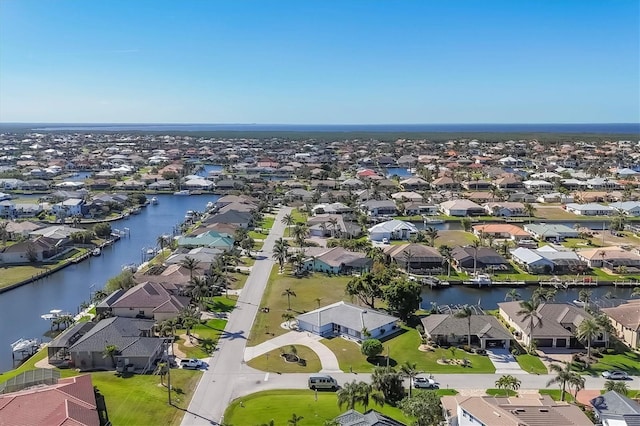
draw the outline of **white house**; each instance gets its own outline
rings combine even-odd
[[[577,230],[562,224],[546,224],[543,223],[539,224],[525,224],[523,229],[539,241],[544,241],[553,240],[558,241],[563,240],[566,238],[576,238],[580,235]]]
[[[543,180],[528,180],[523,182],[524,187],[528,190],[540,191],[541,190],[548,190],[553,188],[553,184]]]
[[[614,208],[596,203],[579,204],[577,203],[569,203],[565,205],[566,211],[571,212],[577,215],[590,216],[606,216],[610,215],[615,212]]]
[[[439,204],[440,209],[445,215],[454,216],[462,216],[481,215],[485,214],[485,210],[479,205],[469,200],[463,199],[456,199],[443,202]]]
[[[411,223],[393,219],[389,221],[383,222],[375,225],[368,230],[371,241],[381,241],[386,238],[388,240],[407,240],[412,236],[418,233],[417,227]]]
[[[65,212],[67,216],[82,215],[82,207],[84,204],[84,200],[75,198],[71,198],[55,204],[52,207],[52,212],[57,215],[61,212]]]
[[[640,216],[640,202],[636,201],[628,201],[624,202],[620,202],[610,203],[609,206],[620,212],[622,212],[629,216],[636,216],[634,217]]]
[[[398,328],[397,323],[399,319],[388,314],[371,309],[360,307],[341,301],[300,315],[296,318],[299,330],[311,332],[324,337],[337,336],[342,336],[360,341],[364,338],[363,331],[367,330],[369,338],[378,338],[393,334]]]

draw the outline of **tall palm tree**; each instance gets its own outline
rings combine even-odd
[[[209,286],[209,282],[203,277],[192,277],[187,284],[186,287],[187,292],[194,301],[201,306],[203,298],[210,295]]]
[[[439,252],[443,258],[446,262],[448,267],[447,274],[449,278],[451,274],[451,264],[453,260],[452,249],[451,247],[445,244],[444,244],[439,247]]]
[[[273,257],[279,264],[280,268],[280,273],[282,273],[284,266],[286,260],[288,255],[288,248],[289,246],[287,241],[282,238],[275,241],[273,252]]]
[[[409,379],[409,398],[411,398],[412,392],[412,385],[414,378],[420,373],[417,369],[417,363],[408,361],[404,361],[406,362],[402,366],[401,364],[400,370],[403,375]]]
[[[572,371],[570,363],[565,362],[563,368],[557,364],[550,364],[549,367],[552,373],[556,373],[556,376],[552,378],[547,382],[546,386],[548,387],[553,384],[559,384],[561,391],[561,401],[564,401],[567,383],[568,384],[572,382],[574,376],[578,374]]]
[[[590,360],[591,348],[591,343],[593,339],[599,336],[602,331],[602,328],[595,319],[588,319],[584,319],[578,326],[576,332],[576,337],[581,340],[587,340],[587,356]]]
[[[521,296],[518,292],[516,288],[513,288],[507,292],[505,296],[505,301],[509,300],[513,301],[520,300]]]
[[[307,225],[302,223],[299,223],[294,226],[293,231],[293,236],[300,247],[304,246],[304,242],[309,230]]]
[[[384,397],[381,392],[374,389],[371,384],[362,381],[357,384],[358,387],[359,399],[363,406],[365,412],[368,408],[370,399],[372,399],[376,404],[381,406],[384,405]]]
[[[534,334],[535,320],[542,324],[542,318],[538,312],[538,308],[540,304],[539,300],[535,298],[529,301],[520,301],[520,309],[517,313],[517,315],[522,317],[524,321],[529,320],[529,351],[532,352],[534,345]]]
[[[622,381],[607,380],[604,385],[605,391],[614,391],[620,394],[625,396],[628,395],[629,389],[628,384]]]
[[[290,288],[286,288],[282,293],[282,296],[287,296],[288,304],[288,308],[289,312],[291,310],[290,299],[291,296],[295,297],[297,296],[295,292]]]
[[[190,306],[184,308],[180,311],[178,315],[178,319],[182,327],[185,328],[189,341],[192,341],[191,329],[200,321],[200,317],[196,309]]]
[[[406,250],[403,254],[404,259],[407,273],[410,273],[410,266],[414,256],[413,252],[410,250]]]
[[[164,249],[167,245],[168,241],[167,242],[167,238],[165,235],[161,235],[157,237],[156,241],[160,248],[162,258],[163,256],[164,258]]]
[[[332,238],[335,238],[335,232],[338,226],[338,222],[337,218],[333,217],[332,216],[329,220],[329,223],[332,229],[332,233],[331,234]]]
[[[632,291],[630,296],[633,297],[640,297],[640,286],[636,286],[638,287],[634,287],[633,291]]]
[[[433,247],[435,246],[435,242],[438,236],[438,230],[435,228],[431,226],[425,228],[424,232],[427,238],[428,244],[429,246]]]
[[[384,263],[385,257],[384,250],[380,247],[371,246],[368,250],[366,254],[368,258],[372,259],[373,262],[377,262]]]
[[[530,203],[524,203],[524,210],[527,215],[529,218],[529,223],[531,223],[533,218],[535,214],[535,207]]]
[[[457,318],[465,318],[467,319],[468,327],[468,340],[467,345],[471,347],[471,318],[473,314],[473,311],[471,307],[467,305],[465,305],[457,311],[454,315]]]
[[[338,390],[336,394],[337,398],[337,402],[340,409],[346,404],[348,410],[350,409],[354,409],[356,403],[360,401],[360,389],[358,385],[354,379],[352,382],[347,382]]]
[[[481,242],[478,240],[474,240],[470,245],[473,249],[473,254],[474,252],[473,259],[474,260],[473,267],[473,272],[474,276],[476,274],[477,266],[477,254],[478,250],[481,246]]]
[[[574,389],[574,400],[578,399],[577,398],[577,394],[580,390],[584,389],[585,385],[586,382],[584,377],[578,374],[573,374],[570,378],[568,383],[569,387]]]
[[[185,256],[185,257],[180,263],[180,265],[189,271],[190,275],[190,279],[193,279],[193,272],[198,268],[200,261],[196,259],[189,256]]]
[[[3,245],[5,245],[8,238],[9,238],[9,234],[7,230],[7,227],[9,222],[7,221],[3,221],[1,222],[0,223],[0,241],[1,239]]]
[[[285,215],[284,216],[281,222],[284,224],[289,232],[289,236],[291,235],[290,231],[290,227],[295,223],[293,216],[290,213]]]
[[[584,302],[584,306],[587,311],[589,308],[589,303],[591,299],[592,292],[588,290],[584,289],[583,289],[579,291],[579,293],[578,300]]]
[[[511,375],[503,375],[494,383],[498,389],[502,389],[516,391],[520,388],[521,381],[515,377]]]

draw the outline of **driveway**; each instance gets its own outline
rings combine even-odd
[[[492,349],[487,351],[487,353],[496,370],[495,374],[508,374],[512,375],[517,374],[530,374],[522,369],[521,368],[514,356],[506,349]]]

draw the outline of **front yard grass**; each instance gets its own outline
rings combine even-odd
[[[454,247],[470,245],[472,243],[477,240],[477,237],[471,233],[460,230],[442,230],[438,232],[438,236],[435,242],[435,246],[439,247],[446,244],[450,247]]]
[[[306,362],[303,366],[299,363],[285,361],[281,355],[282,350],[289,352],[290,346],[279,348],[257,357],[247,362],[247,365],[258,370],[279,373],[318,373],[322,368],[320,360],[316,353],[307,346],[299,345],[295,345],[297,352],[297,356]]]
[[[287,331],[279,326],[283,323],[282,314],[286,312],[296,315],[316,309],[319,305],[323,306],[349,298],[345,294],[345,286],[352,277],[334,276],[330,277],[324,274],[315,272],[311,275],[299,278],[292,276],[288,267],[283,274],[279,274],[277,265],[275,265],[270,276],[259,308],[268,308],[268,312],[259,311],[249,336],[248,346],[253,346],[270,339]],[[287,297],[282,295],[283,291],[288,288],[296,293],[296,297],[291,297],[291,311],[288,310]]]
[[[347,410],[344,406],[340,409],[337,403],[337,397],[335,392],[317,392],[317,401],[315,397],[315,392],[308,390],[272,390],[259,392],[236,399],[229,406],[225,412],[224,417],[226,423],[237,425],[249,425],[267,423],[272,419],[276,425],[286,425],[293,414],[304,417],[301,423],[306,426],[322,426],[326,420],[330,420]],[[374,409],[394,419],[409,425],[411,420],[402,414],[398,408],[386,405],[378,406],[371,402],[367,409]],[[356,404],[355,409],[360,412],[365,412],[364,407],[360,404]]]
[[[203,324],[199,324],[193,327],[190,334],[199,336],[197,338],[193,337],[192,341],[195,346],[185,346],[185,340],[178,338],[177,341],[179,349],[189,358],[205,358],[210,356],[225,328],[227,321],[223,319],[212,319]],[[186,329],[177,329],[175,335],[181,335],[186,334]]]
[[[549,395],[555,401],[560,401],[561,399],[561,390],[559,389],[540,389],[538,394],[545,395]],[[574,399],[572,394],[569,392],[565,391],[564,400],[567,402],[573,402]]]
[[[229,273],[230,281],[230,289],[242,289],[244,286],[248,278],[249,274],[249,272],[245,272],[241,271],[242,272],[234,272],[230,274]]]
[[[626,372],[631,375],[640,375],[640,354],[632,351],[621,343],[616,341],[613,346],[616,353],[609,354],[607,353],[603,353],[601,358],[594,358],[598,361],[590,365],[584,370],[580,371],[592,375],[600,375],[603,371],[612,370],[621,370]]]
[[[548,372],[545,366],[539,358],[539,357],[528,354],[522,354],[515,357],[518,363],[523,370],[529,373],[534,374],[547,374]]]
[[[275,217],[267,216],[265,216],[260,226],[262,229],[266,229],[268,230],[272,228],[275,221]]]
[[[386,355],[390,353],[389,366],[400,366],[406,361],[415,362],[419,371],[427,373],[494,373],[495,368],[487,356],[466,353],[461,349],[456,349],[454,356],[449,349],[437,348],[433,351],[423,352],[418,349],[421,339],[417,330],[407,327],[402,327],[403,332],[383,342],[384,348],[383,356],[378,358],[381,365],[386,365]],[[361,354],[360,346],[354,342],[337,337],[320,341],[334,352],[339,362],[340,368],[344,371],[371,372],[376,366],[368,361],[365,356]],[[460,365],[445,365],[437,363],[440,358],[469,359],[470,367],[464,367]]]

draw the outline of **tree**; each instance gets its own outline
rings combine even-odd
[[[104,222],[101,223],[99,223],[94,226],[93,230],[96,235],[97,236],[101,238],[106,238],[110,236],[112,232],[111,224]]]
[[[3,221],[1,222],[0,223],[0,241],[1,239],[3,245],[6,245],[7,240],[9,237],[9,232],[7,231],[7,227],[9,223],[8,221]]]
[[[336,394],[337,398],[337,402],[340,409],[346,404],[347,410],[354,409],[355,405],[360,399],[360,390],[358,385],[354,379],[352,382],[347,382],[338,390]]]
[[[569,388],[573,387],[574,391],[574,400],[578,399],[577,398],[577,393],[585,387],[585,378],[579,374],[575,374],[570,377],[568,384]]]
[[[373,387],[384,395],[384,400],[391,405],[394,405],[404,397],[404,388],[402,375],[396,371],[393,367],[376,367],[371,377]]]
[[[433,247],[435,246],[435,242],[438,236],[438,230],[435,228],[431,226],[425,228],[424,232],[427,238],[428,244],[429,246]]]
[[[584,306],[587,311],[589,310],[589,303],[591,298],[592,292],[588,290],[582,288],[579,292],[578,300],[584,302]]]
[[[178,316],[178,320],[182,326],[186,330],[186,334],[191,342],[192,341],[191,330],[195,325],[199,323],[200,318],[195,308],[189,306],[184,308],[179,312]]]
[[[189,281],[186,286],[186,290],[190,297],[199,305],[201,305],[203,298],[209,296],[211,292],[210,293],[209,282],[205,278],[201,277],[192,277]]]
[[[399,407],[405,415],[416,418],[411,425],[415,426],[429,426],[438,425],[444,422],[443,410],[440,399],[434,391],[425,391],[411,397],[403,399],[400,403]]]
[[[38,260],[38,253],[36,247],[36,246],[33,241],[29,241],[27,244],[26,249],[26,256],[30,263],[36,263]]]
[[[367,272],[358,277],[354,277],[348,282],[345,290],[346,294],[357,297],[362,303],[375,310],[375,300],[383,295],[382,284],[378,278],[374,274]]]
[[[160,249],[162,257],[164,257],[164,249],[167,244],[168,243],[167,238],[165,235],[161,235],[157,237],[156,241]]]
[[[112,365],[115,369],[116,365],[115,356],[119,353],[119,349],[116,345],[108,344],[104,347],[103,354],[103,358],[107,358],[108,357],[112,360]]]
[[[578,326],[576,332],[576,337],[582,341],[587,340],[587,356],[590,360],[591,350],[591,344],[592,340],[600,335],[602,331],[601,327],[595,319],[586,318]]]
[[[284,296],[286,296],[288,301],[288,308],[289,312],[291,310],[290,299],[291,296],[296,297],[296,293],[290,288],[288,288],[284,290],[281,295]]]
[[[445,244],[439,247],[439,252],[443,258],[446,262],[448,267],[447,274],[449,278],[451,274],[451,265],[453,260],[452,249],[451,247]]]
[[[404,322],[419,308],[421,300],[421,287],[417,282],[405,280],[400,280],[388,286],[384,289],[384,297],[390,311],[399,316]]]
[[[382,343],[377,339],[367,339],[362,342],[361,347],[361,351],[363,355],[367,356],[367,358],[373,358],[379,355],[383,352],[384,348]]]
[[[305,238],[307,237],[308,231],[309,230],[307,225],[302,223],[299,223],[294,226],[293,231],[293,237],[300,247],[304,247]]]
[[[190,279],[193,279],[193,272],[198,268],[200,261],[196,259],[189,256],[185,256],[185,257],[180,263],[181,266],[188,270],[190,275]]]
[[[467,345],[471,347],[471,318],[473,314],[473,311],[471,307],[467,305],[465,305],[459,309],[454,315],[457,318],[465,318],[467,319],[468,327],[468,338]]]
[[[417,369],[417,363],[408,361],[404,361],[406,362],[399,368],[404,377],[407,377],[409,380],[409,397],[411,397],[412,391],[412,383],[414,379],[419,373]]]
[[[529,352],[532,352],[534,347],[534,335],[535,319],[538,323],[542,323],[542,318],[538,312],[538,308],[540,303],[538,299],[533,298],[531,301],[520,301],[520,310],[516,313],[519,317],[520,315],[524,321],[529,320]]]
[[[549,367],[552,373],[556,373],[556,376],[552,378],[547,382],[546,386],[548,387],[553,384],[559,384],[561,391],[561,401],[564,401],[566,389],[567,384],[571,383],[571,380],[576,380],[572,378],[578,373],[571,371],[571,367],[570,363],[565,362],[563,368],[557,364],[550,364]]]
[[[515,391],[519,389],[521,384],[521,381],[515,377],[511,375],[503,375],[495,382],[495,386],[499,389],[502,389]]]
[[[126,269],[121,272],[117,275],[107,280],[105,287],[105,291],[109,294],[117,290],[122,289],[126,290],[132,287],[136,284],[133,277],[133,273],[130,269]]]
[[[371,246],[367,251],[366,256],[367,257],[371,259],[375,264],[375,262],[384,263],[385,261],[385,255],[383,249],[380,247]]]
[[[385,402],[382,393],[374,389],[373,386],[365,382],[362,381],[357,384],[358,388],[359,399],[362,404],[365,412],[369,406],[370,398],[378,405],[382,406]]]
[[[473,267],[473,272],[474,276],[476,274],[477,266],[477,254],[478,248],[482,247],[481,246],[481,242],[479,240],[475,240],[471,243],[470,247],[474,248],[473,249],[473,262],[474,260]]]
[[[629,388],[626,382],[621,381],[607,380],[604,385],[605,391],[614,391],[622,395],[627,396],[629,391]]]
[[[410,266],[412,261],[414,257],[413,252],[410,250],[406,250],[403,254],[404,261],[407,274],[411,273],[410,272]]]
[[[240,241],[240,247],[246,251],[249,257],[253,257],[252,256],[251,252],[255,243],[254,239],[248,236],[247,236]]]
[[[293,426],[298,426],[300,421],[304,418],[303,416],[299,416],[294,413],[293,412],[291,419],[288,420],[288,425]]]
[[[527,215],[529,218],[529,224],[535,216],[535,212],[536,210],[532,203],[524,203],[524,210]]]
[[[520,300],[521,296],[518,292],[516,288],[512,288],[512,289],[508,291],[505,295],[505,301],[509,300],[513,301]]]
[[[331,226],[332,230],[331,234],[332,238],[335,238],[336,232],[337,227],[338,229],[338,222],[337,218],[333,217],[332,216],[329,220],[329,225]]]
[[[273,257],[279,264],[279,268],[281,274],[284,267],[284,264],[288,256],[288,242],[280,238],[275,241],[273,252]]]
[[[289,236],[291,236],[290,228],[295,222],[291,213],[288,214],[284,215],[284,216],[281,222],[286,226],[288,231],[289,231]]]
[[[634,287],[633,291],[632,291],[630,296],[633,297],[640,297],[640,286],[636,286],[638,287]]]
[[[471,219],[467,217],[465,217],[461,219],[461,224],[465,232],[469,232],[471,230],[472,222],[471,224]]]

